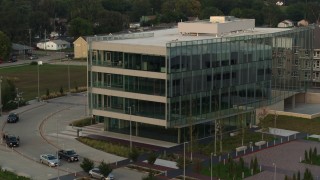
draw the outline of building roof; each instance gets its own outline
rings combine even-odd
[[[49,41],[52,42],[56,44],[69,44],[69,42],[63,40],[57,39],[59,40],[53,40]]]
[[[170,29],[160,30],[141,33],[136,33],[111,36],[113,35],[105,36],[101,36],[91,37],[91,41],[99,41],[103,43],[109,43],[138,45],[155,46],[166,47],[167,43],[174,42],[194,41],[198,40],[215,39],[223,37],[235,37],[240,36],[261,35],[275,33],[286,31],[290,30],[290,28],[255,28],[252,30],[237,32],[226,34],[222,36],[215,36],[211,34],[202,34],[198,36],[194,35],[183,35],[179,33],[178,28],[172,28]]]
[[[12,43],[12,49],[17,51],[26,50],[32,50],[33,48],[29,46],[15,43]]]

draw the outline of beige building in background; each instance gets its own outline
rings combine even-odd
[[[80,36],[80,37],[78,38],[73,42],[74,46],[74,58],[87,58],[88,50],[87,42],[85,38]]]

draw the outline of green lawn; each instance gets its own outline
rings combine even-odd
[[[37,98],[38,86],[38,72],[37,65],[24,65],[22,66],[6,67],[0,68],[0,75],[4,79],[8,78],[13,79],[15,84],[16,88],[18,88],[19,92],[23,92],[24,99],[29,100]],[[44,64],[41,66],[39,66],[39,78],[40,96],[46,94],[46,89],[49,89],[50,92],[55,92],[53,91],[59,92],[61,86],[65,92],[68,90],[68,65],[56,65]],[[87,67],[85,66],[78,66],[70,65],[70,89],[75,88],[75,86],[81,87],[82,86],[86,86],[86,77],[87,77],[86,73]]]
[[[308,119],[296,117],[286,116],[279,115],[277,118],[276,123],[276,128],[278,128],[296,131],[303,132],[311,134],[320,134],[320,118]],[[274,127],[274,116],[272,115],[268,115],[266,120],[267,124],[266,123],[267,127]]]
[[[30,180],[30,178],[25,177],[16,175],[15,173],[7,171],[4,171],[0,170],[0,179],[3,180],[1,179],[6,180],[14,180],[12,179],[17,180]],[[1,170],[1,166],[0,168]]]

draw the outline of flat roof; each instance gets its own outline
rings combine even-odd
[[[166,44],[172,42],[192,41],[196,40],[215,39],[225,37],[229,37],[244,36],[253,35],[268,34],[286,31],[291,30],[291,28],[255,28],[252,30],[240,31],[242,32],[224,34],[221,36],[217,36],[217,37],[211,34],[202,34],[198,36],[194,35],[183,35],[179,33],[178,28],[172,28],[170,29],[160,30],[144,32],[145,33],[133,33],[139,35],[146,33],[154,33],[154,36],[151,37],[127,39],[112,40],[108,41],[99,41],[99,43],[103,43],[104,42],[113,44],[140,45],[151,46],[166,47]]]

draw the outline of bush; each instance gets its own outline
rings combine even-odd
[[[147,159],[149,164],[152,164],[152,166],[155,162],[158,156],[157,154],[153,152],[154,153],[152,153],[148,155],[148,159]]]
[[[94,162],[91,160],[87,158],[84,158],[82,164],[81,162],[80,166],[84,171],[88,173],[90,170],[94,168]]]
[[[136,148],[132,148],[132,152],[129,153],[129,159],[130,159],[134,162],[136,162],[139,156],[139,152]]]
[[[142,180],[156,180],[154,173],[150,172],[149,174],[148,172],[148,176],[142,178]]]
[[[95,119],[90,117],[88,118],[82,119],[74,121],[71,123],[70,124],[71,126],[82,127],[87,126],[92,124],[96,124]]]
[[[37,61],[33,61],[29,64],[32,65],[38,65],[38,62]]]
[[[176,164],[179,169],[183,169],[184,167],[184,159],[182,155],[181,157],[180,157],[176,160]],[[191,160],[190,159],[186,157],[185,160],[185,165],[188,166],[186,165],[191,164]]]
[[[107,176],[112,172],[112,168],[107,164],[103,161],[102,161],[99,166],[100,167],[98,167],[100,171],[104,176]]]

